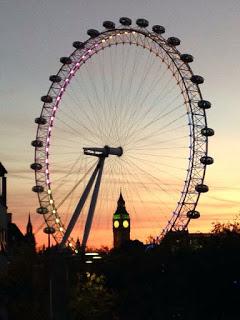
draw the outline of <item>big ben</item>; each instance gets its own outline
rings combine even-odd
[[[129,214],[126,209],[125,206],[125,202],[123,198],[122,194],[121,192],[117,203],[117,208],[113,216],[113,228],[114,248],[118,248],[122,246],[123,243],[130,240],[130,219]]]

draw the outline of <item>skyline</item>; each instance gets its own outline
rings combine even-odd
[[[201,87],[204,98],[212,102],[213,107],[208,113],[209,126],[216,130],[216,136],[210,139],[209,150],[209,155],[214,157],[215,161],[214,165],[208,168],[205,182],[210,188],[209,193],[202,196],[198,208],[201,214],[201,218],[190,225],[190,230],[207,231],[215,220],[224,221],[230,220],[239,213],[239,205],[240,175],[238,169],[238,160],[240,153],[237,145],[240,135],[238,127],[240,112],[237,108],[237,101],[239,101],[237,56],[240,48],[237,32],[239,28],[240,4],[236,1],[225,2],[213,1],[209,4],[207,1],[197,2],[182,1],[180,8],[176,1],[169,1],[161,7],[157,0],[148,4],[144,2],[134,1],[128,5],[128,12],[123,8],[127,1],[120,4],[105,1],[103,7],[93,0],[98,16],[93,15],[93,3],[71,1],[71,8],[64,2],[58,7],[60,19],[51,14],[55,8],[54,1],[47,4],[40,2],[27,6],[28,0],[16,5],[2,1],[0,7],[1,41],[5,43],[1,65],[1,112],[2,116],[0,120],[1,148],[1,161],[8,171],[8,201],[9,211],[13,213],[13,219],[21,228],[25,228],[25,223],[29,210],[32,214],[33,225],[36,226],[41,223],[41,217],[34,212],[38,205],[36,195],[32,193],[31,188],[34,184],[34,176],[29,167],[33,160],[34,151],[30,144],[36,132],[34,118],[39,115],[41,108],[40,97],[45,93],[49,86],[48,76],[58,70],[60,56],[66,55],[71,52],[71,43],[76,40],[87,39],[86,32],[88,28],[102,29],[101,25],[104,20],[108,19],[117,22],[120,16],[129,16],[134,20],[138,17],[144,17],[148,19],[151,25],[159,23],[165,26],[167,35],[179,37],[182,41],[180,50],[193,54],[195,59],[192,68],[195,73],[201,75],[205,78],[205,82]],[[77,20],[78,12],[81,8],[82,21]],[[57,21],[66,21],[60,27]],[[157,9],[161,9],[161,16],[156,13]],[[179,13],[176,17],[173,13],[173,9]],[[183,10],[187,4],[188,14]],[[229,119],[226,124],[226,110]],[[227,163],[230,158],[232,163]]]

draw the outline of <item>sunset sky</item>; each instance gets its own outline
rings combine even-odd
[[[240,0],[198,0],[164,0],[123,0],[119,1],[111,0],[71,0],[67,1],[57,0],[46,1],[42,0],[9,0],[0,0],[0,32],[1,50],[0,73],[0,149],[0,160],[8,171],[8,210],[13,213],[13,219],[24,232],[29,211],[36,232],[42,222],[42,217],[34,212],[38,206],[36,194],[31,191],[34,181],[34,174],[28,167],[33,161],[34,151],[30,144],[36,134],[35,117],[39,116],[41,109],[40,97],[46,93],[50,84],[48,77],[59,69],[59,58],[72,52],[72,41],[87,39],[86,31],[90,28],[102,29],[102,22],[109,19],[117,23],[120,16],[129,16],[134,20],[142,16],[150,21],[150,25],[159,24],[166,27],[166,36],[175,36],[181,39],[180,51],[191,53],[195,59],[191,66],[195,73],[203,76],[205,81],[201,88],[204,98],[212,102],[212,108],[208,112],[208,123],[215,131],[215,136],[210,139],[209,155],[214,157],[216,163],[208,168],[205,182],[210,188],[209,192],[201,196],[198,209],[201,213],[201,218],[191,224],[190,231],[209,231],[214,221],[227,222],[240,213],[240,172],[239,168],[240,150],[240,109],[239,105],[240,97],[239,83],[240,66],[239,62],[240,46],[239,32],[240,28]],[[38,245],[44,241],[45,236],[40,229],[37,234]],[[158,226],[156,222],[156,229],[148,230],[152,235],[156,235]]]

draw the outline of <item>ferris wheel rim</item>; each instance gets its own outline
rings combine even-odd
[[[160,35],[142,28],[136,28],[123,26],[112,30],[101,31],[97,37],[87,39],[84,43],[84,48],[74,50],[72,54],[66,59],[56,75],[60,77],[62,84],[53,82],[48,91],[46,97],[50,96],[53,101],[45,101],[43,105],[40,117],[47,111],[49,114],[47,125],[47,131],[42,124],[38,124],[36,140],[43,140],[43,146],[39,147],[35,146],[35,163],[38,163],[40,157],[42,158],[45,168],[44,172],[35,171],[36,186],[41,186],[46,187],[45,193],[38,192],[40,207],[52,207],[51,212],[43,214],[46,224],[51,227],[57,223],[59,228],[53,236],[58,243],[59,241],[59,232],[61,237],[64,233],[64,229],[58,221],[60,218],[52,201],[51,188],[49,180],[49,173],[48,150],[50,144],[51,130],[54,120],[54,116],[63,95],[75,73],[81,68],[81,63],[83,64],[101,49],[96,50],[92,53],[92,49],[96,48],[96,44],[105,43],[109,37],[127,37],[128,34],[138,34],[150,39],[163,50],[170,60],[173,69],[172,73],[175,78],[177,77],[178,85],[182,85],[182,90],[186,90],[182,94],[189,108],[190,134],[190,142],[192,150],[189,157],[188,173],[184,184],[181,198],[167,225],[163,230],[160,236],[162,237],[171,229],[182,229],[186,228],[190,220],[186,215],[186,210],[182,213],[183,208],[194,210],[198,202],[200,196],[200,192],[194,192],[195,198],[191,205],[186,205],[186,201],[193,177],[195,173],[194,171],[197,164],[193,162],[198,152],[197,148],[199,140],[202,145],[201,157],[208,154],[208,140],[207,136],[197,136],[195,130],[195,124],[201,120],[201,127],[207,128],[207,119],[205,109],[199,109],[201,114],[196,115],[195,112],[197,102],[202,100],[202,95],[198,84],[193,82],[191,79],[194,75],[189,65],[181,60],[181,53],[177,50],[175,46],[170,45],[167,40]],[[206,170],[206,165],[202,164],[201,171],[199,168],[198,177],[194,178],[199,184],[203,184]],[[74,240],[69,240],[69,245],[72,244]],[[55,90],[55,98],[51,95]],[[55,223],[51,223],[53,217]],[[189,88],[193,89],[190,92]],[[128,43],[126,41],[121,43]],[[65,74],[64,78],[61,77]]]

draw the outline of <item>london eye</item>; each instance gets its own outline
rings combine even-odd
[[[206,167],[213,163],[213,158],[208,155],[208,139],[215,131],[207,126],[207,109],[211,108],[211,103],[203,98],[200,87],[204,80],[200,75],[194,74],[190,66],[193,61],[193,55],[177,50],[181,40],[175,37],[164,37],[165,29],[162,25],[149,26],[147,19],[137,19],[134,26],[130,18],[121,17],[117,26],[111,21],[103,21],[103,31],[88,29],[88,40],[73,42],[73,52],[69,55],[60,58],[61,67],[56,74],[50,76],[50,87],[46,94],[40,98],[43,103],[40,115],[35,121],[37,128],[36,138],[32,142],[35,152],[34,161],[31,166],[35,173],[35,184],[32,190],[37,194],[39,201],[37,213],[42,215],[47,226],[46,232],[50,232],[58,244],[75,248],[75,239],[79,236],[84,248],[90,236],[98,233],[100,238],[109,230],[120,190],[123,194],[136,229],[134,237],[144,240],[151,230],[161,239],[169,230],[186,230],[191,220],[201,217],[197,207],[201,193],[208,192],[208,186],[204,182]]]

